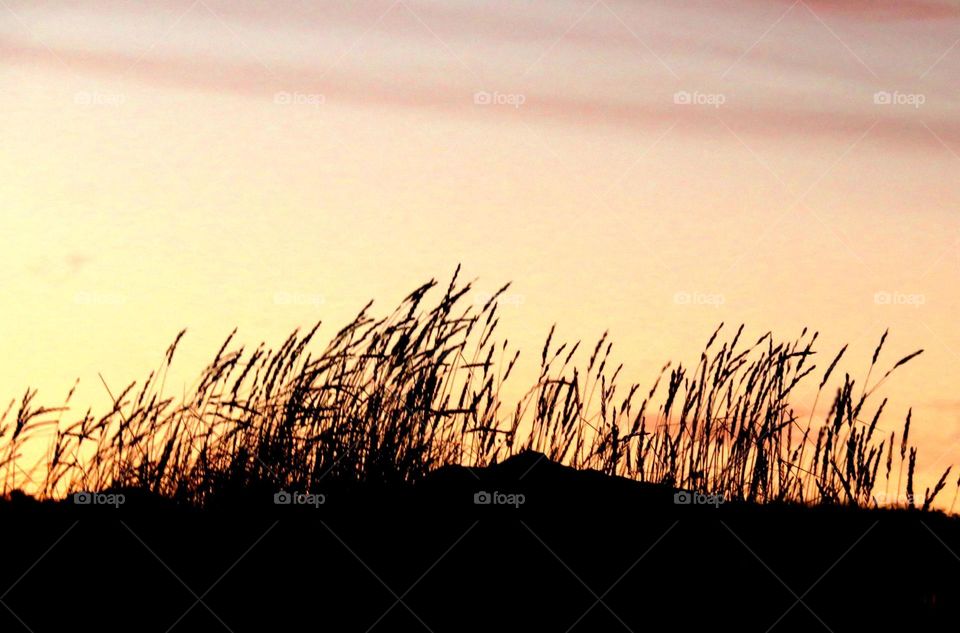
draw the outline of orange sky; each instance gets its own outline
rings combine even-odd
[[[117,384],[146,375],[180,327],[190,327],[180,370],[191,377],[236,324],[242,341],[279,340],[291,329],[323,317],[329,334],[372,297],[385,309],[426,278],[449,275],[458,263],[488,291],[513,279],[513,303],[504,307],[504,333],[525,351],[530,366],[552,322],[565,338],[594,338],[609,328],[630,378],[648,385],[665,359],[692,360],[718,322],[747,323],[750,332],[795,336],[805,324],[822,332],[824,356],[851,341],[846,371],[862,376],[875,342],[887,326],[893,330],[887,363],[921,346],[928,351],[891,383],[887,427],[899,428],[907,406],[914,405],[921,466],[937,472],[960,456],[958,282],[960,275],[960,116],[960,5],[954,2],[844,1],[692,3],[571,0],[543,2],[385,0],[332,3],[173,0],[147,3],[0,0],[0,192],[2,199],[0,394],[10,398],[32,384],[54,405],[79,375],[82,402],[104,398],[96,373]]]

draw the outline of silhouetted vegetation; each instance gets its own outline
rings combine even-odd
[[[98,417],[88,412],[72,424],[62,422],[68,407],[46,408],[35,404],[36,391],[30,390],[0,418],[0,492],[7,494],[32,480],[38,497],[57,498],[78,490],[136,489],[201,507],[220,494],[254,487],[311,491],[331,482],[391,484],[417,481],[442,465],[487,466],[529,449],[567,465],[747,501],[874,506],[881,492],[927,510],[947,483],[948,469],[936,485],[914,501],[917,449],[909,445],[910,414],[900,434],[877,431],[887,400],[874,403],[877,388],[920,351],[899,360],[871,384],[887,335],[881,337],[862,385],[846,374],[831,381],[846,347],[822,367],[814,363],[817,334],[804,330],[798,340],[782,342],[768,332],[751,344],[743,343],[743,325],[724,340],[723,325],[714,332],[695,366],[665,366],[651,389],[620,385],[622,366],[611,363],[612,344],[605,335],[593,346],[557,342],[552,329],[540,353],[539,378],[517,403],[503,402],[503,389],[520,355],[497,336],[499,300],[508,284],[483,305],[473,304],[470,285],[455,276],[445,288],[432,281],[417,288],[386,318],[373,317],[370,303],[319,352],[311,348],[320,324],[305,333],[295,332],[277,349],[234,347],[231,333],[191,393],[176,399],[164,394],[165,377],[184,332],[168,347],[162,367],[138,387],[134,382],[115,395],[113,409]],[[825,416],[798,417],[791,399],[799,383],[819,380],[818,394],[833,400]],[[43,457],[30,465],[23,461],[43,441]]]

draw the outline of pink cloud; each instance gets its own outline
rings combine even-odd
[[[347,71],[326,72],[309,68],[274,67],[269,71],[258,64],[247,62],[222,63],[197,59],[170,59],[142,58],[118,53],[61,50],[55,51],[0,39],[0,52],[8,63],[13,62],[62,69],[61,59],[75,72],[104,74],[196,91],[227,92],[270,101],[277,92],[293,91],[293,86],[309,86],[309,91],[323,94],[328,102],[361,107],[388,107],[441,109],[460,116],[493,116],[561,119],[575,125],[608,125],[640,129],[661,129],[676,122],[678,132],[713,133],[723,130],[721,120],[738,134],[778,137],[820,135],[854,139],[877,121],[870,138],[915,147],[944,151],[943,143],[960,153],[960,123],[953,117],[924,116],[923,120],[938,136],[925,129],[913,111],[907,116],[892,114],[893,110],[874,109],[867,101],[847,111],[817,111],[774,104],[726,103],[722,109],[675,105],[669,92],[656,101],[628,103],[551,94],[527,94],[522,110],[510,108],[477,109],[470,89],[443,85],[404,84],[402,89],[358,77]]]
[[[805,0],[806,4],[817,13],[841,15],[854,17],[860,19],[885,20],[940,20],[960,17],[960,6],[955,3],[917,0]],[[786,0],[782,0],[787,5],[791,4]]]

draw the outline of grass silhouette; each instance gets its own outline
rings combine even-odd
[[[0,492],[7,496],[30,479],[39,498],[59,498],[79,490],[134,489],[198,507],[247,489],[314,491],[329,483],[391,485],[416,482],[443,465],[488,466],[524,451],[541,451],[548,459],[578,468],[752,502],[788,502],[872,507],[892,492],[910,508],[929,509],[946,484],[950,469],[921,498],[914,495],[917,449],[909,444],[910,413],[900,434],[877,433],[886,399],[875,405],[875,390],[922,349],[901,359],[870,385],[887,336],[885,332],[874,352],[866,380],[860,385],[848,375],[830,382],[846,346],[823,368],[814,363],[817,334],[804,330],[798,341],[777,341],[770,332],[745,345],[742,326],[727,340],[722,340],[723,324],[712,334],[695,367],[665,365],[651,390],[619,384],[622,367],[610,363],[612,344],[605,335],[591,348],[555,341],[552,328],[540,353],[540,372],[535,384],[515,403],[503,402],[503,388],[520,355],[497,337],[498,303],[509,283],[482,305],[472,303],[470,283],[459,282],[458,271],[446,287],[431,281],[411,292],[388,317],[374,318],[370,303],[318,353],[309,350],[320,324],[304,333],[294,332],[278,349],[231,347],[236,331],[229,336],[192,391],[178,400],[164,395],[165,377],[184,331],[169,346],[162,366],[139,387],[134,382],[113,397],[114,407],[99,417],[88,411],[79,421],[62,424],[73,390],[61,408],[37,406],[35,389],[10,404],[0,421]],[[830,395],[832,403],[824,419],[798,418],[791,399],[798,384],[818,380],[817,400]],[[23,454],[42,454],[42,458],[24,467]]]

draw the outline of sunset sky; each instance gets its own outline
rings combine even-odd
[[[563,339],[594,339],[609,328],[628,379],[649,385],[666,359],[693,361],[719,321],[790,338],[806,326],[821,331],[824,366],[845,341],[852,345],[842,369],[862,378],[879,335],[891,328],[886,365],[920,347],[927,350],[890,384],[886,428],[898,428],[912,405],[924,483],[960,458],[960,177],[960,3],[893,0],[693,2],[593,0],[359,0],[351,2],[180,0],[135,3],[116,0],[0,0],[0,197],[2,201],[0,395],[5,401],[36,385],[45,404],[56,405],[79,376],[81,403],[103,402],[98,372],[118,388],[156,368],[177,330],[190,328],[177,365],[187,383],[236,325],[240,342],[280,341],[294,328],[322,319],[329,336],[373,297],[384,311],[426,279],[448,277],[460,262],[482,293],[512,280],[501,332],[524,351],[528,378],[552,322]]]

